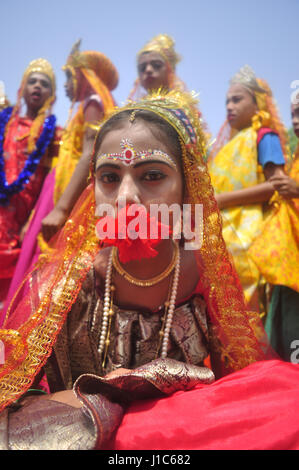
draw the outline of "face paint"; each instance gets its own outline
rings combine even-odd
[[[104,160],[108,160],[119,161],[123,163],[127,166],[133,165],[141,161],[146,159],[147,161],[154,160],[159,157],[163,159],[176,171],[178,171],[177,165],[175,161],[166,153],[160,150],[156,149],[150,149],[142,151],[136,151],[133,146],[132,142],[128,139],[122,139],[119,146],[123,149],[121,153],[116,153],[100,154],[97,159],[97,163]]]

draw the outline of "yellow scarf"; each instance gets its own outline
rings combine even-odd
[[[270,283],[276,285],[284,285],[299,292],[299,199],[287,200],[275,193],[271,200],[271,209],[262,226],[261,234],[250,247],[249,254],[254,261],[265,278]],[[299,152],[297,150],[289,176],[299,183]]]
[[[244,290],[245,297],[250,307],[255,310],[259,310],[258,295],[258,288],[261,278],[259,271],[254,263],[248,256],[247,252],[254,239],[259,235],[263,219],[263,209],[261,204],[251,204],[253,205],[239,206],[222,210],[221,212],[223,219],[223,236],[228,249],[232,255],[235,266]],[[209,163],[209,170],[213,186],[216,193],[229,192],[254,186],[264,181],[264,177],[262,167],[258,164],[257,143],[257,133],[252,126],[241,131],[225,145]]]

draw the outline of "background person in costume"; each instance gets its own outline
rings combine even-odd
[[[163,34],[159,34],[147,43],[139,52],[137,56],[137,63],[138,77],[135,82],[132,91],[130,92],[129,99],[135,101],[143,96],[152,90],[157,90],[161,88],[168,90],[177,89],[182,91],[186,88],[184,84],[178,77],[175,70],[177,64],[180,60],[180,57],[175,50],[175,42],[169,35]]]
[[[250,308],[263,313],[265,307],[260,301],[259,290],[262,286],[261,276],[257,267],[248,256],[248,249],[255,238],[259,235],[264,217],[264,204],[268,202],[274,193],[274,187],[269,178],[283,175],[284,162],[288,155],[286,131],[280,121],[273,99],[271,91],[265,81],[256,78],[254,73],[250,67],[245,66],[233,77],[227,96],[226,104],[227,112],[227,120],[221,130],[209,159],[209,171],[216,194],[216,198],[223,217],[223,235],[233,259],[244,290],[246,299]]]
[[[15,275],[11,284],[5,310],[22,282],[26,273],[38,258],[40,252],[48,249],[47,242],[59,229],[64,223],[77,199],[87,184],[90,160],[94,139],[99,123],[114,107],[114,102],[110,91],[116,87],[118,80],[118,73],[109,59],[102,53],[95,51],[89,51],[79,52],[79,41],[73,48],[64,69],[66,73],[66,92],[72,102],[69,121],[66,126],[61,139],[58,157],[53,165],[53,169],[46,179],[42,192],[34,210],[30,225],[23,242],[23,247]]]
[[[137,54],[137,67],[138,75],[128,99],[134,101],[138,100],[143,97],[148,93],[162,89],[168,91],[172,90],[187,91],[186,85],[178,76],[176,72],[176,65],[180,62],[181,58],[175,49],[175,40],[166,34],[159,34],[150,40]],[[199,116],[206,136],[208,142],[211,137],[207,124],[203,120],[201,111],[198,109]]]
[[[31,295],[17,306],[0,333],[6,352],[6,363],[0,368],[1,444],[3,448],[67,449],[116,448],[199,448],[213,445],[244,448],[298,447],[298,418],[294,412],[298,389],[298,367],[275,360],[262,361],[271,357],[258,314],[247,312],[241,287],[223,240],[221,219],[204,159],[205,141],[194,101],[189,95],[171,92],[165,95],[157,94],[117,110],[102,126],[96,140],[94,152],[94,176],[91,184],[82,195],[68,221],[57,236],[53,252],[39,261],[37,269],[31,272]],[[154,203],[165,203],[170,209],[173,204],[203,204],[203,244],[191,251],[167,237],[156,246],[158,255],[140,260],[132,259],[123,265],[119,259],[120,251],[114,247],[101,247],[95,233],[95,208],[104,202],[118,208],[124,199],[131,205],[142,204],[147,210]],[[43,397],[30,396],[30,387],[35,387],[45,370],[51,394]],[[131,423],[136,417],[133,404],[128,410],[130,401],[140,399],[139,411],[143,412],[142,431]],[[209,351],[212,358],[213,372],[202,364]],[[265,407],[265,390],[279,397],[279,402],[269,399]],[[289,410],[288,426],[284,425],[284,412]],[[157,432],[156,422],[164,424]],[[127,417],[124,429],[120,421]],[[111,439],[118,427],[116,440]],[[221,379],[214,383],[214,374]],[[127,424],[131,433],[124,432]],[[258,432],[259,441],[253,441]],[[195,231],[202,229],[194,224]],[[187,413],[181,411],[188,405]],[[193,427],[195,414],[197,425]]]
[[[91,152],[97,128],[101,120],[112,111],[115,105],[111,92],[118,85],[118,73],[113,64],[103,53],[92,51],[79,52],[79,41],[73,49],[65,67],[68,78],[66,86],[66,91],[74,102],[80,102],[79,110],[81,122],[84,126],[83,140],[81,151],[79,154],[75,151],[72,155],[67,157],[67,152],[64,148],[64,157],[58,159],[56,167],[56,181],[54,195],[55,208],[43,222],[42,232],[47,241],[51,238],[67,219],[69,214],[78,198],[87,185]]]
[[[298,146],[291,162],[286,167],[286,174],[274,177],[269,180],[273,185],[276,192],[271,200],[271,210],[263,225],[261,234],[250,248],[249,253],[252,258],[267,281],[274,287],[271,294],[271,299],[265,325],[266,330],[272,346],[285,361],[298,361],[299,331],[299,202],[299,146]],[[291,112],[294,132],[299,138],[299,104],[291,104]]]
[[[57,155],[59,138],[56,127],[56,117],[50,114],[51,108],[55,100],[55,78],[53,70],[48,61],[44,59],[38,59],[31,62],[25,71],[18,93],[16,106],[5,108],[0,115],[0,246],[1,283],[0,292],[0,310],[2,310],[10,282],[13,275],[20,251],[20,234],[40,193],[45,178],[51,165],[53,157]],[[22,106],[23,99],[25,104],[25,111],[23,115]]]

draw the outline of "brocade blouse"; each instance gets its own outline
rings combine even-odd
[[[52,354],[45,367],[46,374],[51,392],[72,388],[74,382],[82,374],[88,373],[102,376],[115,369],[122,368],[134,369],[152,361],[158,357],[159,340],[162,323],[164,307],[156,311],[123,309],[114,304],[114,312],[109,339],[110,341],[104,367],[102,363],[103,359],[98,352],[98,348],[101,331],[103,300],[96,287],[94,270],[90,269],[76,300],[58,337]],[[178,302],[174,313],[168,346],[167,357],[190,364],[201,366],[209,351],[209,331],[205,301],[199,294],[195,293],[182,303]]]

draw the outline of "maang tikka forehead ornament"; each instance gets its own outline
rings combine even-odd
[[[100,154],[97,159],[97,166],[100,161],[108,159],[109,160],[120,161],[126,165],[126,166],[130,166],[136,163],[140,160],[148,160],[146,161],[156,160],[157,157],[162,157],[173,169],[177,171],[177,165],[173,158],[172,158],[166,153],[160,150],[156,149],[152,149],[137,151],[134,149],[132,141],[125,138],[120,141],[120,146],[122,149],[122,153],[116,153]]]

